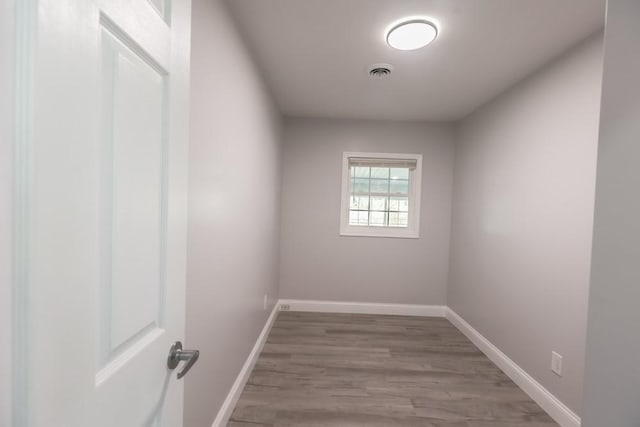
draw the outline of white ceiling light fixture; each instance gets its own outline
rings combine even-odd
[[[399,50],[414,50],[426,46],[435,40],[438,34],[438,29],[435,23],[431,20],[423,18],[407,18],[393,25],[386,31],[386,41],[389,46]]]

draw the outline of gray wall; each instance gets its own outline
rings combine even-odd
[[[579,414],[582,394],[591,242],[592,232],[602,56],[602,35],[598,34],[501,95],[461,122],[456,147],[451,260],[448,305],[533,377],[574,411]],[[550,369],[552,349],[563,355],[563,376],[559,379]]]
[[[190,183],[187,300],[187,347],[201,349],[200,360],[186,380],[184,425],[190,427],[210,427],[212,422],[264,325],[269,313],[263,309],[263,295],[268,294],[271,300],[269,311],[277,297],[281,136],[281,119],[225,9],[219,0],[193,0]]]
[[[445,304],[447,283],[453,155],[453,136],[451,126],[401,122],[305,119],[287,119],[285,126],[283,168],[281,244],[281,274],[280,291],[283,298],[395,303]],[[421,234],[419,239],[376,238],[368,237],[339,237],[342,155],[344,151],[417,153],[423,155],[422,177]]]
[[[609,0],[605,41],[604,76],[597,174],[593,254],[589,307],[583,427],[613,426],[618,427],[640,427],[640,167],[640,48],[640,2],[636,0]]]

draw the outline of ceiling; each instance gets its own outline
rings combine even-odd
[[[510,86],[575,44],[604,26],[605,0],[227,0],[229,8],[283,114],[293,116],[446,121],[460,119]],[[417,15],[431,17],[439,24],[439,36],[431,45],[417,51],[397,51],[387,45],[384,38],[385,29],[400,18]],[[383,79],[368,76],[369,66],[375,63],[391,63],[394,67],[392,75]]]

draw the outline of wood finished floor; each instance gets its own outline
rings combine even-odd
[[[288,426],[376,426],[479,427],[549,427],[558,425],[446,319],[399,316],[280,312],[259,358],[228,423],[229,427]]]

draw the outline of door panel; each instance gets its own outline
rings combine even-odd
[[[15,245],[28,248],[17,255],[17,266],[28,273],[16,283],[21,291],[18,300],[25,308],[14,328],[25,331],[25,338],[15,351],[25,362],[23,368],[18,367],[14,392],[19,427],[93,427],[136,426],[173,427],[182,425],[182,383],[166,365],[172,343],[184,339],[184,305],[186,241],[186,193],[188,137],[188,97],[190,0],[23,0],[29,5],[18,19],[32,43],[17,43],[22,55],[30,59],[32,78],[17,91],[25,106],[23,118],[29,131],[16,143],[29,159],[16,164],[17,214],[22,218]]]
[[[102,37],[103,49],[103,93],[110,95],[103,98],[104,112],[104,148],[103,203],[102,211],[104,232],[103,236],[104,296],[101,301],[104,314],[100,346],[106,350],[105,360],[109,360],[128,350],[147,335],[158,332],[164,316],[164,267],[166,234],[164,218],[166,214],[166,158],[165,103],[166,72],[148,58],[128,47],[111,32],[104,28]],[[140,52],[140,47],[133,48]]]

